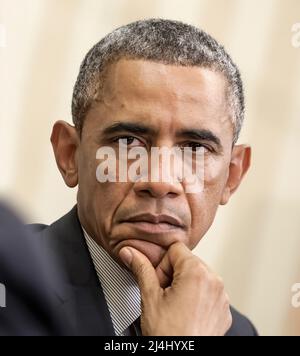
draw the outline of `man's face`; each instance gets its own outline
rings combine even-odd
[[[110,66],[107,73],[102,95],[92,106],[85,119],[81,139],[76,152],[79,190],[78,195],[79,218],[86,231],[117,260],[120,249],[127,245],[139,250],[148,257],[154,266],[158,265],[170,245],[178,241],[182,242],[192,249],[198,244],[213,222],[218,206],[227,202],[225,191],[228,180],[232,155],[233,128],[226,96],[226,81],[221,74],[205,68],[174,66],[139,60],[128,60],[124,59]],[[128,148],[137,147],[144,147],[148,150],[152,147],[205,147],[205,177],[204,188],[201,193],[193,194],[187,193],[183,182],[158,182],[98,183],[96,173],[99,162],[96,158],[96,151],[103,146],[109,146],[118,151],[119,142],[128,144]]]

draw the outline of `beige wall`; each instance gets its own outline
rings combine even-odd
[[[49,223],[69,210],[75,202],[76,192],[65,187],[55,166],[49,142],[51,126],[56,119],[70,120],[70,105],[72,89],[80,63],[87,50],[105,34],[118,26],[137,19],[152,17],[160,17],[183,20],[202,27],[224,44],[240,66],[245,82],[247,98],[247,120],[241,141],[252,144],[254,151],[253,167],[251,172],[238,193],[227,207],[221,209],[214,226],[205,239],[198,247],[197,253],[222,275],[234,305],[252,318],[261,333],[265,335],[300,334],[300,310],[291,308],[291,286],[300,280],[300,190],[298,186],[300,179],[299,157],[300,149],[300,50],[293,47],[291,43],[293,23],[300,22],[300,0],[168,0],[0,0],[0,23],[6,27],[6,47],[0,49],[0,195],[7,197],[24,213],[28,220]]]

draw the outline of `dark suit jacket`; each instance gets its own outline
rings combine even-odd
[[[0,204],[0,283],[5,286],[4,294],[5,298],[5,308],[1,302],[0,313],[0,336],[13,335],[18,336],[35,335],[39,336],[50,335],[60,335],[70,328],[68,321],[61,314],[57,313],[57,297],[54,291],[53,287],[63,289],[63,284],[61,278],[61,273],[56,268],[58,264],[50,256],[39,241],[29,233],[23,223],[16,217],[12,211],[2,204]]]
[[[68,324],[62,334],[73,335],[114,336],[113,326],[102,289],[91,259],[77,215],[77,207],[73,207],[72,211],[50,226],[40,225],[34,225],[30,228],[38,235],[37,240],[42,241],[44,247],[46,245],[47,255],[52,256],[57,259],[63,278],[63,283],[54,283],[54,287],[57,298],[56,313],[62,315],[68,320]],[[248,320],[232,308],[233,320],[233,325],[227,336],[254,336],[257,334],[254,327]]]

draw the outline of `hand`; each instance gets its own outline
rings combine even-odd
[[[170,247],[159,266],[155,270],[148,258],[138,251],[130,247],[124,247],[120,252],[120,257],[123,262],[133,273],[139,285],[141,293],[142,304],[141,327],[143,336],[224,336],[231,326],[232,322],[228,296],[225,292],[223,283],[220,278],[216,275],[182,243],[175,243]]]

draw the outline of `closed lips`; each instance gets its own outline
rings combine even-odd
[[[141,222],[153,224],[167,224],[180,228],[184,228],[184,224],[179,220],[176,218],[169,215],[163,215],[143,214],[139,214],[139,215],[132,217],[122,221],[120,222],[124,222],[141,223]]]

